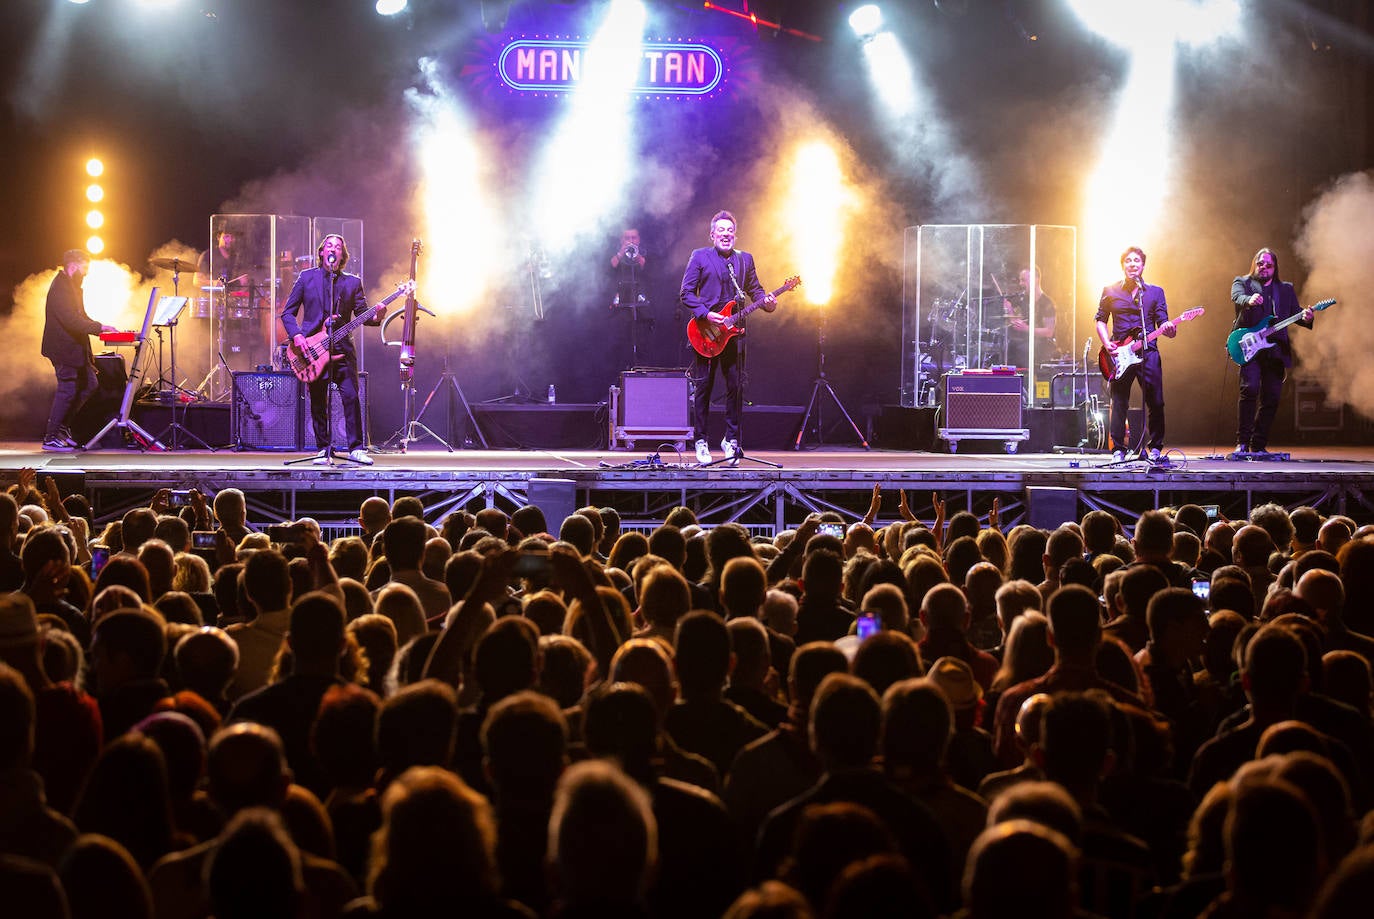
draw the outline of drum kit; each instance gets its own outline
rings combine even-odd
[[[1009,327],[1014,318],[1003,315],[1000,295],[969,299],[967,289],[955,297],[937,298],[924,316],[919,344],[920,358],[917,402],[921,405],[935,405],[941,378],[945,373],[972,368],[979,369],[1007,363]],[[971,302],[983,305],[983,319],[978,321],[978,310],[971,308]],[[995,301],[995,309],[989,308]]]

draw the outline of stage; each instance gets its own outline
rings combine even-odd
[[[1143,461],[1112,464],[1106,455],[988,452],[950,454],[826,446],[799,450],[771,450],[751,455],[781,469],[744,459],[738,466],[697,467],[692,456],[663,445],[658,451],[532,449],[444,451],[427,442],[402,453],[375,453],[375,466],[285,464],[310,454],[192,450],[145,452],[106,449],[63,454],[41,452],[36,442],[0,443],[0,475],[9,484],[25,466],[54,477],[64,494],[80,491],[90,496],[98,521],[108,521],[149,500],[157,488],[200,489],[204,494],[235,486],[248,495],[251,522],[265,524],[308,515],[317,518],[331,537],[355,530],[358,505],[368,496],[418,495],[426,505],[428,520],[437,524],[452,509],[497,506],[510,510],[533,500],[546,509],[552,526],[562,512],[587,504],[617,507],[628,528],[650,528],[678,504],[692,507],[706,526],[735,520],[759,535],[794,526],[809,512],[834,509],[855,520],[866,512],[874,484],[882,485],[884,498],[879,524],[897,517],[898,490],[903,488],[917,517],[930,521],[932,491],[947,502],[947,514],[966,509],[985,517],[994,498],[1000,498],[1003,528],[1024,521],[1049,527],[1094,508],[1110,510],[1128,524],[1143,510],[1186,503],[1215,504],[1225,518],[1242,518],[1251,506],[1271,499],[1287,506],[1312,505],[1326,514],[1346,513],[1360,522],[1374,521],[1374,447],[1294,447],[1289,461],[1232,460],[1195,445],[1168,449],[1169,465],[1152,467]]]

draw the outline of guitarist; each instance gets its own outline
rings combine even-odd
[[[1292,367],[1292,351],[1287,328],[1272,333],[1270,337],[1275,347],[1263,349],[1240,368],[1240,384],[1236,454],[1266,454],[1269,433],[1277,411],[1287,370]],[[1230,290],[1236,313],[1233,329],[1247,328],[1262,323],[1267,319],[1282,320],[1301,313],[1302,317],[1298,323],[1310,329],[1313,324],[1314,310],[1301,308],[1292,284],[1280,280],[1276,254],[1271,248],[1261,248],[1254,256],[1249,274],[1236,277]]]
[[[696,249],[691,254],[681,286],[680,302],[697,317],[718,325],[725,325],[727,317],[719,310],[732,299],[740,309],[763,297],[763,310],[771,313],[776,307],[776,299],[758,280],[752,254],[734,248],[737,222],[730,212],[722,210],[713,217],[709,229],[710,246]],[[697,460],[703,464],[711,462],[707,430],[710,400],[716,370],[719,365],[726,384],[726,430],[721,446],[728,460],[738,457],[743,398],[741,388],[738,343],[733,337],[717,357],[708,359],[691,349],[692,363],[688,371],[692,402],[692,422]]]
[[[307,347],[307,338],[321,331],[330,315],[334,315],[332,327],[338,328],[355,316],[374,308],[378,314],[366,323],[374,326],[381,321],[381,308],[368,306],[361,279],[356,275],[343,271],[349,259],[348,247],[340,235],[330,234],[322,240],[317,250],[317,266],[299,273],[280,311],[281,322],[297,347],[303,350]],[[345,422],[350,460],[365,465],[374,463],[364,447],[355,350],[350,336],[335,344],[334,352],[341,356],[329,363],[319,377],[309,383],[311,420],[318,453],[316,463],[326,463],[331,438],[328,423],[328,383],[333,382],[338,385]]]
[[[1098,336],[1104,348],[1112,349],[1114,342],[1132,339],[1143,342],[1148,334],[1157,330],[1166,337],[1173,338],[1178,330],[1169,317],[1165,294],[1162,288],[1147,284],[1142,278],[1147,257],[1141,248],[1133,246],[1123,252],[1120,261],[1124,274],[1124,279],[1103,289],[1095,319]],[[1156,342],[1143,346],[1140,363],[1133,365],[1110,383],[1111,397],[1110,433],[1114,460],[1123,460],[1130,448],[1126,441],[1126,422],[1132,384],[1139,379],[1149,435],[1147,455],[1152,463],[1159,460],[1165,432],[1162,368]]]

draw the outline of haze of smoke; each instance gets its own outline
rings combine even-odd
[[[1325,298],[1337,298],[1338,305],[1320,314],[1312,333],[1292,336],[1301,376],[1321,381],[1331,399],[1345,402],[1366,417],[1374,417],[1374,365],[1367,359],[1374,347],[1374,337],[1363,311],[1363,293],[1367,285],[1368,266],[1374,258],[1374,239],[1367,230],[1374,224],[1374,174],[1366,172],[1342,176],[1306,209],[1295,249],[1310,270],[1300,298],[1306,305]]]

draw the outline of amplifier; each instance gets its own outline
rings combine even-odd
[[[963,372],[946,374],[945,379],[945,398],[944,427],[955,429],[1000,429],[1013,430],[1022,428],[1022,396],[1024,380],[1021,374]]]
[[[300,401],[300,384],[294,374],[287,372],[240,371],[232,373],[232,400],[231,425],[235,446],[241,449],[295,451],[301,450]]]
[[[637,440],[671,441],[681,450],[691,434],[689,384],[683,369],[632,371],[621,373],[621,387],[612,387],[610,393],[610,448],[632,449]]]

